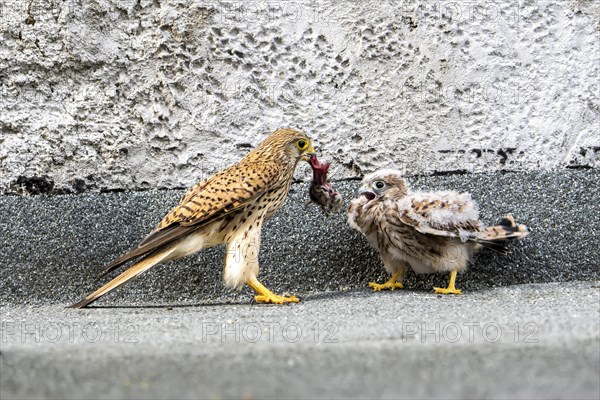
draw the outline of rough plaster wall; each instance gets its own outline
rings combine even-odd
[[[598,166],[600,143],[599,125],[600,5],[595,1],[488,1],[230,2],[126,0],[0,0],[0,189],[4,192],[64,190],[68,191],[184,187],[240,158],[270,132],[281,126],[297,127],[312,135],[325,158],[334,159],[336,178],[352,176],[392,165],[405,169],[407,174],[456,171],[530,170]]]

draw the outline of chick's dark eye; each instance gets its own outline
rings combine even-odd
[[[384,187],[384,183],[380,181],[379,181],[375,183],[375,187],[378,189],[383,189]]]
[[[302,150],[303,149],[305,148],[307,144],[306,141],[302,140],[299,140],[297,143],[298,148]]]

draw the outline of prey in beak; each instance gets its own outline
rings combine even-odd
[[[310,156],[308,161],[313,171],[313,178],[310,185],[309,192],[310,199],[315,203],[321,206],[324,213],[328,215],[332,212],[336,212],[341,209],[343,201],[340,195],[333,187],[327,178],[327,172],[331,163],[322,163],[318,161],[317,157],[314,153]]]

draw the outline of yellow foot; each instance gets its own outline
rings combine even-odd
[[[375,282],[369,282],[369,287],[373,288],[374,293],[375,292],[380,291],[386,289],[393,290],[398,289],[396,288],[403,289],[404,288],[402,283],[398,282],[391,282],[389,281],[382,284],[378,284]]]
[[[288,297],[277,295],[272,292],[254,278],[251,278],[247,283],[257,294],[254,298],[257,303],[269,303],[273,304],[296,303],[300,300],[294,296],[290,296]]]
[[[434,292],[438,294],[458,294],[458,295],[462,294],[461,290],[454,288],[450,287],[446,288],[440,288],[434,287]]]
[[[288,297],[277,295],[271,293],[264,295],[256,295],[254,298],[256,303],[265,303],[278,304],[291,303],[295,303],[300,302],[298,298],[294,296],[290,296]]]
[[[455,287],[455,283],[457,272],[458,271],[452,271],[450,275],[450,280],[447,288],[439,288],[435,287],[433,288],[435,293],[442,294],[462,294],[461,290],[456,289]]]

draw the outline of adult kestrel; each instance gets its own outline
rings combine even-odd
[[[368,283],[375,290],[403,288],[402,279],[406,270],[410,267],[418,274],[427,273],[450,272],[450,280],[447,288],[434,288],[436,293],[447,294],[462,294],[455,286],[457,272],[465,270],[468,262],[476,250],[482,247],[487,247],[505,253],[505,242],[510,239],[521,239],[529,233],[527,227],[516,223],[511,215],[506,216],[495,226],[484,227],[479,220],[478,207],[469,194],[452,191],[426,192],[411,192],[399,172],[394,170],[381,170],[366,176],[363,180],[363,185],[359,191],[359,197],[352,200],[348,210],[348,220],[350,225],[362,233],[373,247],[379,251],[385,268],[393,276],[384,284]]]
[[[76,308],[84,307],[159,263],[180,258],[219,244],[226,244],[224,279],[226,286],[239,289],[246,283],[256,292],[255,301],[263,303],[276,303],[299,302],[295,296],[285,297],[274,294],[256,279],[259,271],[258,256],[262,223],[272,216],[285,203],[297,164],[301,159],[308,162],[314,151],[311,141],[306,135],[291,129],[280,129],[268,137],[255,149],[237,163],[190,188],[175,208],[167,214],[153,231],[136,247],[105,267],[102,277],[130,260],[143,257],[136,263],[106,284],[71,307]]]

